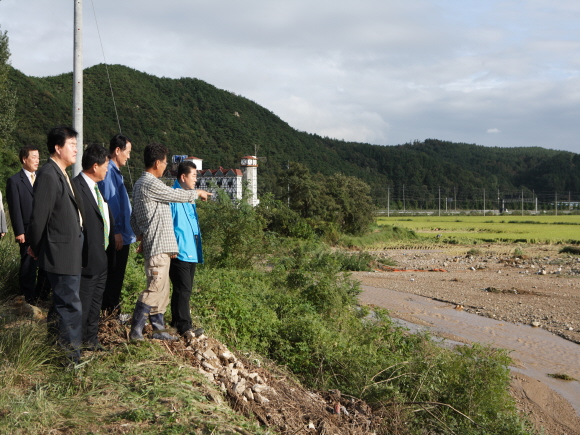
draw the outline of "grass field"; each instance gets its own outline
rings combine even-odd
[[[446,243],[555,243],[580,244],[580,215],[544,216],[504,216],[443,216],[381,217],[377,218],[378,225],[393,225],[406,228],[414,231],[420,236]]]

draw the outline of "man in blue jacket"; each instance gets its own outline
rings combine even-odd
[[[170,203],[176,239],[178,246],[178,252],[177,257],[171,259],[169,275],[173,286],[173,292],[171,298],[171,305],[172,319],[171,326],[177,329],[180,335],[187,339],[198,337],[204,333],[203,328],[193,329],[190,308],[190,300],[197,263],[203,263],[202,243],[196,207],[195,203]],[[196,185],[197,173],[196,165],[190,161],[184,161],[179,164],[177,178],[173,187],[177,189],[194,190]]]
[[[115,248],[107,251],[109,258],[109,268],[105,290],[103,295],[102,310],[109,314],[119,308],[121,294],[129,252],[130,245],[137,240],[130,224],[130,218],[132,210],[128,195],[120,169],[127,164],[131,151],[132,144],[127,136],[117,134],[110,140],[108,170],[104,180],[97,183],[104,199],[107,203],[113,214],[115,224],[114,229]]]

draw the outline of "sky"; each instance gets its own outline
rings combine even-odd
[[[84,68],[101,63],[125,65],[160,77],[192,77],[247,98],[268,109],[297,130],[344,140],[382,145],[397,145],[427,138],[500,147],[536,146],[580,153],[580,2],[574,0],[253,0],[83,0]],[[74,0],[0,0],[0,30],[9,32],[12,66],[29,76],[50,76],[72,71]]]

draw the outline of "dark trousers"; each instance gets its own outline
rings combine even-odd
[[[76,362],[80,360],[80,349],[82,338],[82,307],[79,295],[79,291],[81,275],[64,275],[47,272],[47,276],[53,289],[53,305],[50,310],[48,315],[49,325],[56,335],[58,344],[64,348],[68,357]]]
[[[171,298],[171,306],[172,318],[171,325],[181,334],[192,328],[192,322],[190,308],[190,302],[196,267],[196,263],[186,262],[173,258],[171,262],[169,274],[173,287],[173,292]]]
[[[85,345],[96,345],[99,343],[98,338],[98,330],[103,296],[107,279],[107,268],[101,274],[95,275],[81,275],[80,290],[79,294],[82,307],[82,340]]]
[[[123,245],[122,249],[117,251],[111,249],[106,252],[109,257],[109,271],[106,282],[101,309],[107,313],[111,313],[119,307],[120,303],[120,299],[129,252],[130,245]],[[114,255],[114,260],[113,262],[110,256]]]
[[[29,246],[26,242],[19,244],[21,263],[20,261],[19,280],[21,294],[25,297],[27,303],[36,304],[39,299],[46,300],[50,294],[50,283],[43,269],[38,268],[38,261],[26,253]]]

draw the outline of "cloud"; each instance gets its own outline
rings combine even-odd
[[[149,0],[103,0],[94,3],[107,63],[122,64],[155,75],[169,77],[195,77],[248,98],[269,109],[297,129],[341,139],[382,144],[397,144],[416,139],[434,138],[493,146],[542,146],[580,151],[576,138],[580,137],[580,57],[569,55],[580,50],[580,7],[575,0],[552,2],[541,0],[522,2],[493,0],[477,3],[452,0],[446,2],[378,0],[294,0],[288,3],[263,0],[175,0],[160,3]],[[72,71],[72,3],[37,0],[1,0],[0,4],[1,30],[8,30],[13,65],[28,75],[43,76]],[[103,62],[91,3],[85,2],[84,62],[86,67]]]

